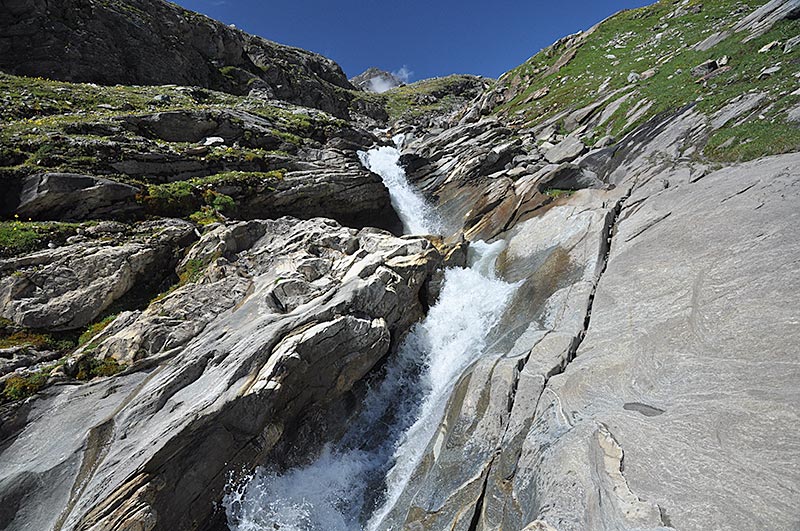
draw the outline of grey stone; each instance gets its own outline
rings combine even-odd
[[[574,159],[580,155],[586,150],[586,146],[576,137],[570,135],[555,146],[545,152],[545,157],[550,163],[557,164]]]
[[[210,263],[196,284],[184,286],[139,315],[129,313],[102,348],[107,348],[120,338],[145,336],[158,328],[186,336],[171,345],[163,343],[121,375],[80,386],[52,387],[32,406],[28,424],[3,445],[0,484],[4,521],[15,528],[51,529],[61,520],[63,529],[112,528],[122,521],[127,527],[187,529],[208,521],[227,482],[227,471],[253,468],[278,444],[294,445],[292,426],[311,410],[330,407],[372,368],[423,313],[420,292],[443,260],[431,243],[422,238],[396,238],[383,231],[346,229],[327,219],[304,221],[285,218],[274,221],[251,222],[219,227],[200,240],[192,256],[203,257],[222,249],[224,261]],[[279,308],[272,293],[285,281],[315,285],[293,308]],[[216,307],[202,310],[203,299],[220,302]],[[64,424],[57,437],[52,437],[52,426]]]
[[[787,113],[787,120],[793,122],[800,122],[800,105],[796,105],[790,109]]]
[[[193,224],[178,220],[165,220],[139,224],[128,239],[118,243],[90,240],[7,259],[0,261],[0,316],[27,328],[54,330],[71,330],[86,326],[114,302],[133,289],[156,285],[169,275],[177,261],[174,255],[195,238]]]
[[[767,95],[763,93],[756,92],[743,95],[735,99],[716,113],[712,120],[711,124],[714,129],[720,129],[732,120],[747,113],[752,111],[760,105]]]
[[[767,32],[773,25],[781,20],[789,18],[790,19],[800,17],[800,2],[797,0],[771,0],[740,20],[732,27],[732,31],[739,33],[744,32],[749,33],[742,42],[747,42],[754,39]]]
[[[42,173],[24,178],[18,205],[15,210],[20,217],[41,220],[82,220],[102,218],[121,218],[130,217],[143,210],[135,199],[139,188],[106,179],[84,175],[64,173]]]

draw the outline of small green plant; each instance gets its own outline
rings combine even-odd
[[[92,357],[87,357],[80,361],[78,365],[78,371],[76,377],[79,380],[90,380],[96,377],[103,377],[112,376],[124,370],[125,366],[120,364],[113,358],[106,358],[100,359]]]
[[[48,378],[44,371],[38,371],[31,374],[21,375],[14,375],[7,379],[5,383],[2,395],[5,400],[18,400],[26,398],[35,394],[45,386]]]
[[[553,198],[566,197],[570,196],[576,192],[573,190],[552,188],[544,191],[544,194],[548,196]]]
[[[202,275],[206,266],[200,259],[189,259],[179,274],[179,285],[181,286],[190,283],[196,282]]]
[[[207,205],[203,205],[200,209],[189,216],[190,221],[202,226],[209,225],[215,223],[221,222],[222,220],[217,211],[213,208]]]
[[[78,345],[82,346],[88,343],[90,340],[101,332],[111,323],[116,319],[117,315],[113,314],[108,316],[97,322],[89,326],[78,338]]]

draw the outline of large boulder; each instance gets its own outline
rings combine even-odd
[[[94,219],[131,217],[142,210],[136,199],[139,189],[135,187],[107,179],[84,175],[67,173],[44,173],[29,176],[24,178],[16,212],[20,217],[41,220],[67,220],[72,221]]]
[[[72,330],[86,326],[113,303],[134,289],[153,289],[170,276],[182,249],[196,238],[194,225],[178,220],[164,220],[139,224],[125,237],[118,241],[77,237],[78,241],[65,246],[42,250],[31,254],[0,260],[0,316],[26,328],[54,330]]]
[[[284,217],[274,221],[253,221],[218,227],[204,235],[182,264],[207,264],[196,281],[178,289],[140,314],[127,314],[124,321],[97,340],[96,351],[133,364],[125,374],[80,386],[51,387],[32,406],[24,430],[6,440],[1,456],[6,465],[0,469],[0,521],[12,528],[60,529],[195,529],[208,522],[228,480],[227,472],[251,469],[281,441],[291,440],[298,419],[337,401],[397,344],[412,324],[423,315],[426,285],[443,260],[436,248],[425,238],[398,238],[376,229],[353,230],[324,219],[304,221]],[[58,437],[53,437],[53,426],[60,426]]]

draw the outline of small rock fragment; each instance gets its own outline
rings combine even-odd
[[[209,146],[220,145],[225,143],[225,141],[222,137],[218,137],[214,136],[215,137],[208,137],[204,139],[201,143],[202,146]]]
[[[774,66],[764,68],[759,74],[757,79],[761,80],[766,78],[780,71],[782,66],[778,65],[772,65]]]
[[[758,50],[758,53],[766,53],[779,46],[781,42],[777,41],[773,41],[769,43],[768,43]]]

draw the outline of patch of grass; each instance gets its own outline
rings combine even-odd
[[[0,326],[0,349],[19,347],[29,348],[37,350],[48,350],[65,352],[74,348],[76,344],[74,335],[70,332],[56,333],[45,333],[24,328],[19,327],[12,322],[4,319]]]
[[[196,259],[192,259],[187,261],[185,265],[179,273],[179,287],[190,283],[193,283],[200,279],[207,265],[203,261]]]
[[[391,121],[395,121],[400,119],[413,120],[428,116],[446,114],[454,111],[479,94],[485,83],[475,76],[459,75],[448,76],[419,81],[415,83],[395,88],[374,97],[382,99],[385,103],[385,107]]]
[[[562,189],[550,188],[552,189],[546,189],[543,193],[548,196],[553,198],[566,197],[573,195],[575,192],[574,190]]]
[[[800,151],[800,129],[797,125],[784,123],[775,123],[764,120],[755,120],[740,125],[722,129],[711,136],[704,152],[710,159],[726,162],[736,162],[752,160],[761,156]]]
[[[81,224],[77,223],[20,221],[17,215],[15,220],[0,222],[0,257],[8,257],[33,252],[46,247],[49,242],[63,242],[70,236],[75,235],[78,227],[89,226],[91,223]]]
[[[115,375],[125,369],[125,366],[120,364],[113,358],[98,359],[93,357],[85,357],[78,365],[78,369],[76,377],[79,380],[90,380],[96,377],[106,377]]]
[[[517,120],[522,126],[532,125],[599,101],[603,94],[619,91],[596,110],[598,114],[611,102],[627,94],[628,98],[593,135],[620,138],[644,122],[662,113],[674,111],[696,101],[695,110],[711,115],[740,95],[750,91],[764,92],[768,96],[761,107],[767,114],[765,125],[754,125],[760,139],[778,138],[788,130],[777,117],[798,99],[787,95],[796,89],[797,80],[794,76],[800,53],[797,48],[789,54],[783,54],[781,46],[768,53],[757,53],[762,46],[773,41],[783,42],[800,33],[800,20],[782,20],[760,37],[743,44],[744,33],[733,34],[706,51],[696,50],[694,46],[716,32],[722,32],[764,3],[760,0],[720,0],[709,2],[662,0],[652,5],[622,12],[605,21],[594,30],[559,42],[537,54],[525,63],[503,75],[497,83],[509,99],[495,108],[493,112]],[[771,143],[755,139],[748,148],[729,153],[712,147],[706,154],[718,160],[738,160],[797,149],[793,141]],[[694,67],[708,60],[726,58],[727,67],[703,83],[690,73]],[[778,63],[782,64],[781,71],[759,80],[762,69]],[[627,80],[631,73],[650,75],[633,82]],[[635,105],[644,112],[633,114]],[[719,132],[722,138],[734,134]],[[733,120],[726,128],[735,127]]]
[[[47,385],[48,375],[43,371],[38,371],[30,374],[20,375],[14,375],[8,378],[5,382],[2,395],[6,401],[12,401],[24,399],[35,394]]]
[[[139,201],[145,205],[152,214],[170,216],[194,216],[198,218],[205,218],[205,213],[203,207],[209,207],[218,213],[235,213],[236,204],[234,198],[215,189],[228,186],[235,186],[247,188],[253,188],[267,181],[282,179],[286,170],[276,170],[267,172],[254,172],[232,171],[170,183],[147,186],[146,193],[139,197]]]
[[[8,348],[21,346],[34,348],[40,350],[49,348],[56,343],[52,337],[46,334],[37,333],[30,331],[24,330],[22,331],[17,331],[5,337],[0,338],[0,348]]]
[[[201,226],[208,225],[224,221],[217,211],[208,205],[204,205],[199,208],[201,209],[189,215],[189,220]]]
[[[93,324],[89,325],[85,331],[78,337],[78,345],[81,346],[87,344],[93,338],[101,332],[116,319],[117,315],[116,314],[112,314]]]

